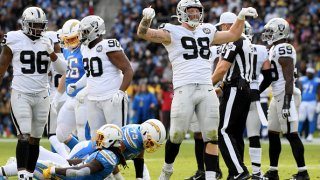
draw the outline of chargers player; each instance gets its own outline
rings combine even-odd
[[[41,8],[35,7],[30,7],[25,9],[22,15],[22,30],[8,32],[4,37],[2,43],[3,47],[0,57],[0,84],[9,65],[12,63],[13,69],[12,92],[11,96],[12,118],[18,133],[18,140],[16,150],[17,163],[19,171],[18,178],[23,179],[31,177],[39,154],[39,144],[43,131],[45,125],[47,121],[49,112],[50,101],[48,97],[48,74],[51,64],[59,73],[64,73],[66,69],[66,65],[60,56],[54,52],[60,53],[55,51],[51,40],[43,35],[47,28],[48,21],[45,14]]]
[[[42,178],[49,179],[47,178],[69,179],[103,179],[110,175],[116,166],[120,164],[125,167],[126,163],[125,159],[122,153],[124,149],[121,147],[122,137],[123,139],[121,129],[117,126],[113,124],[106,124],[100,128],[97,132],[97,138],[96,140],[97,150],[91,153],[81,165],[79,160],[79,164],[75,166],[65,167],[64,168],[41,166],[40,164],[36,167],[40,169],[39,177],[37,178]],[[41,169],[43,177],[41,177]]]
[[[162,123],[158,120],[154,119],[151,119],[140,125],[134,124],[127,125],[121,128],[123,136],[123,141],[122,145],[124,148],[124,155],[126,160],[135,159],[142,159],[142,168],[136,170],[137,178],[141,178],[138,174],[143,172],[143,179],[149,179],[147,167],[143,165],[143,151],[152,152],[156,151],[163,143],[165,141],[166,133],[165,129]],[[68,166],[68,164],[73,162],[78,159],[85,159],[97,149],[96,147],[97,145],[95,141],[82,141],[77,144],[72,150],[67,158],[67,160],[55,153],[50,152],[44,148],[40,147],[40,153],[39,158],[40,162],[38,161],[39,165],[49,161],[55,164],[62,166]],[[13,176],[17,175],[17,167],[15,162],[5,165],[0,168],[4,170],[0,172],[0,177],[5,176]],[[39,168],[35,170],[41,174],[41,169]],[[1,173],[4,172],[4,174]]]
[[[67,60],[68,68],[65,77],[65,83],[66,91],[68,96],[66,101],[61,108],[58,115],[57,123],[58,123],[56,131],[57,136],[60,142],[63,142],[72,148],[76,143],[75,137],[70,136],[73,130],[77,129],[77,136],[80,141],[85,140],[85,127],[87,120],[87,109],[85,103],[86,99],[83,97],[82,103],[78,103],[76,96],[84,89],[80,88],[74,91],[68,91],[67,87],[71,84],[77,83],[84,75],[85,77],[85,72],[82,59],[82,55],[80,49],[80,40],[79,27],[80,21],[73,19],[69,19],[71,20],[66,21],[62,28],[61,37],[64,42],[63,56]]]
[[[89,125],[91,130],[91,134],[94,135],[96,130],[103,125],[107,123],[111,123],[116,124],[120,127],[126,124],[126,121],[128,98],[125,92],[130,84],[133,76],[133,70],[127,57],[124,53],[119,42],[115,39],[104,39],[102,37],[105,33],[105,27],[104,20],[98,16],[92,15],[82,19],[80,23],[80,31],[82,44],[81,51],[86,72],[87,78],[87,87],[88,109],[87,107]],[[68,87],[75,90],[82,87],[80,85],[73,85]]]
[[[210,46],[216,44],[222,44],[228,42],[237,40],[242,34],[245,16],[257,16],[257,11],[253,8],[243,8],[239,14],[238,19],[232,27],[230,31],[221,32],[217,32],[214,26],[207,23],[203,23],[204,13],[204,8],[199,0],[181,0],[178,4],[176,10],[176,15],[181,25],[174,25],[167,23],[162,25],[160,29],[154,29],[150,28],[152,20],[155,16],[155,10],[151,7],[143,9],[143,17],[138,28],[137,33],[140,38],[156,43],[162,43],[168,51],[170,61],[173,68],[173,75],[174,95],[171,108],[171,119],[170,136],[166,144],[165,162],[159,179],[169,179],[173,172],[173,164],[178,153],[180,146],[189,127],[193,113],[196,113],[202,134],[205,143],[204,160],[206,167],[206,178],[209,179],[215,178],[218,167],[218,135],[219,113],[219,101],[213,89],[211,78],[212,70],[211,72],[212,64],[208,61],[210,57]]]
[[[307,141],[312,141],[313,137],[313,134],[316,128],[316,121],[315,117],[316,111],[317,101],[317,97],[320,97],[319,78],[314,76],[315,75],[315,71],[312,67],[308,67],[306,71],[307,75],[299,78],[299,82],[301,86],[300,88],[302,91],[302,101],[299,110],[299,125],[298,130],[301,135],[303,128],[304,121],[308,120],[309,122],[309,133],[306,138]]]
[[[269,60],[271,61],[272,79],[272,96],[268,112],[268,125],[269,149],[270,168],[263,177],[274,180],[279,180],[278,169],[278,162],[281,150],[281,143],[279,135],[282,132],[289,142],[298,168],[298,173],[294,175],[291,179],[310,180],[304,158],[304,146],[298,135],[298,115],[297,110],[301,101],[301,96],[299,93],[294,92],[294,67],[296,63],[296,52],[293,46],[285,41],[289,38],[290,28],[288,22],[281,18],[272,18],[264,27],[264,31],[262,35],[262,40],[267,41],[269,45],[272,45],[269,52]]]

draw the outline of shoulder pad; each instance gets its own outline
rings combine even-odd
[[[105,39],[103,43],[104,48],[106,52],[121,51],[123,50],[121,46],[121,45],[117,39]],[[97,51],[99,50],[98,48],[99,46],[97,47]]]

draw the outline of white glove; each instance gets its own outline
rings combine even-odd
[[[128,99],[127,94],[121,90],[117,90],[119,91],[113,95],[112,103],[115,105],[120,105],[123,99],[123,98]]]
[[[74,83],[70,83],[67,87],[66,91],[68,95],[69,94],[72,94],[77,88],[76,84]]]
[[[51,103],[52,108],[56,113],[57,111],[57,107],[59,103],[60,99],[61,98],[63,94],[62,94],[58,92],[57,91]]]
[[[320,111],[320,102],[318,102],[316,107],[316,111],[319,115]]]
[[[150,8],[144,8],[143,12],[142,15],[143,13],[143,18],[146,19],[153,19],[155,16],[155,12],[153,8],[149,7]]]
[[[77,93],[76,98],[79,103],[83,104],[84,102],[84,100],[88,93],[86,88],[83,89]]]
[[[52,40],[48,38],[44,37],[42,37],[41,40],[46,49],[46,50],[48,53],[49,54],[53,53],[54,52],[54,48],[52,42]]]
[[[242,8],[242,10],[240,11],[238,15],[238,19],[243,20],[245,20],[245,16],[251,16],[255,18],[259,16],[258,15],[256,9],[252,7],[247,7],[249,8]]]

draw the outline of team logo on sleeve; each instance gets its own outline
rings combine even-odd
[[[205,34],[210,34],[211,32],[212,31],[208,28],[204,28],[202,29]]]
[[[102,50],[102,45],[98,45],[100,46],[97,46],[96,50],[97,52],[101,52]]]

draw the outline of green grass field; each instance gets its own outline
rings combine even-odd
[[[196,163],[194,155],[194,145],[192,141],[187,141],[181,145],[180,152],[176,160],[174,167],[174,173],[171,179],[176,180],[180,180],[193,174],[196,169]],[[305,157],[311,180],[320,179],[320,144],[305,144]],[[282,152],[280,157],[279,166],[280,179],[284,179],[289,178],[293,174],[297,172],[296,166],[290,147],[287,143],[282,146]],[[145,161],[147,165],[151,175],[151,179],[157,179],[160,173],[164,160],[164,145],[160,150],[155,153],[151,154],[146,153]],[[0,141],[0,164],[3,165],[5,164],[8,157],[15,155],[15,142],[6,142]],[[128,161],[129,168],[122,170],[122,173],[126,179],[131,180],[135,179],[135,174],[134,167],[132,161]],[[262,168],[264,172],[268,170],[269,161],[268,156],[268,144],[263,143],[263,151]],[[227,176],[227,169],[221,157],[220,165],[223,171],[224,177],[225,180]],[[251,168],[250,163],[248,156],[247,150],[246,148],[245,159],[245,163],[248,167],[250,171]],[[42,140],[42,145],[47,148],[49,147],[48,140]]]

